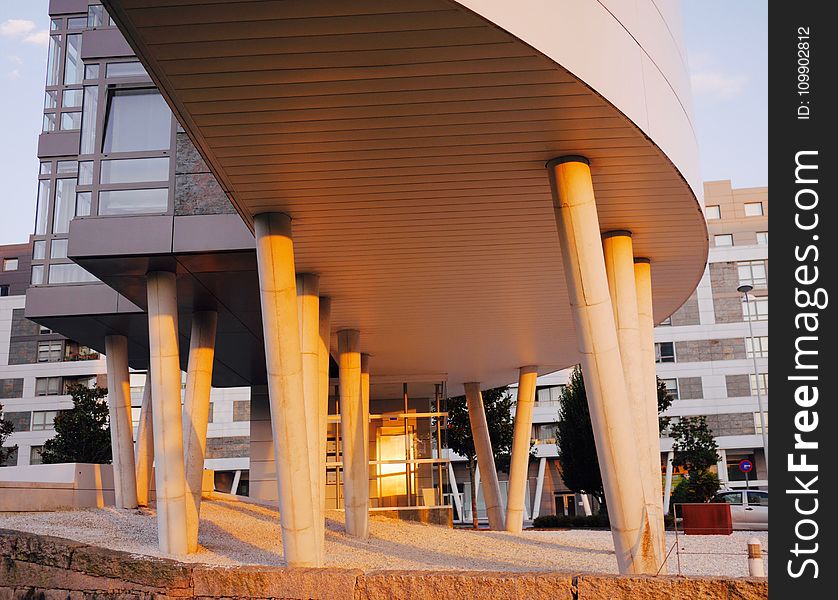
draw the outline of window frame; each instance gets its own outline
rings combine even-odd
[[[759,217],[764,216],[764,209],[763,202],[748,202],[743,204],[744,216],[747,217]],[[749,207],[756,207],[759,206],[759,213],[749,213]]]
[[[677,362],[677,357],[674,342],[655,342],[655,364],[665,364]],[[673,353],[664,355],[662,351],[665,344],[671,345]]]
[[[733,247],[734,245],[733,234],[715,234],[713,239],[714,247]],[[719,241],[721,239],[729,239],[731,243],[727,244],[720,244]]]
[[[705,214],[706,220],[717,220],[721,219],[721,209],[720,205],[710,205],[705,207]]]

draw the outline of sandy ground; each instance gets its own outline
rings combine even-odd
[[[367,569],[433,569],[531,571],[558,571],[616,573],[617,569],[610,532],[600,530],[526,531],[520,537],[498,532],[453,529],[376,517],[371,518],[370,540],[359,541],[345,535],[342,512],[327,512],[326,566]],[[258,564],[284,566],[278,512],[270,506],[215,498],[203,502],[198,553],[180,560],[220,565]],[[155,513],[153,509],[126,510],[110,508],[49,513],[0,513],[0,527],[57,536],[141,555],[165,556],[157,550]],[[681,574],[689,575],[747,576],[746,541],[755,535],[767,550],[768,532],[739,532],[729,536],[679,536]],[[669,561],[669,573],[678,573],[676,555],[674,550]],[[675,543],[674,534],[668,534],[668,545]]]

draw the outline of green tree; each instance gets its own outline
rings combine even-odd
[[[719,476],[710,470],[720,459],[717,452],[718,446],[704,416],[681,417],[670,426],[674,455],[673,466],[682,467],[687,471],[687,478],[679,483],[672,495],[673,504],[687,502],[707,502],[718,490],[720,486]]]
[[[561,477],[567,487],[573,492],[590,494],[597,498],[601,507],[605,506],[602,480],[597,455],[584,382],[580,366],[576,365],[573,369],[567,384],[560,395],[559,418],[556,424],[557,434],[558,457],[561,468]]]
[[[503,471],[507,469],[510,461],[514,427],[511,411],[512,405],[512,397],[508,387],[499,387],[482,392],[483,401],[496,468]],[[448,399],[448,443],[449,449],[467,458],[472,492],[471,499],[473,522],[474,529],[478,527],[476,499],[477,493],[475,482],[476,455],[468,413],[467,402],[464,395]]]
[[[3,407],[0,403],[0,465],[3,465],[7,459],[15,450],[18,446],[4,447],[3,445],[8,436],[13,432],[14,426],[12,422],[3,418]]]
[[[72,385],[68,391],[74,402],[74,408],[59,413],[54,419],[55,437],[45,442],[42,453],[43,463],[61,463],[70,462],[106,464],[112,461],[108,406],[104,399],[107,394],[107,389],[96,387],[91,388],[81,385]]]
[[[658,415],[660,415],[672,405],[674,399],[668,390],[664,381],[657,377],[657,405]],[[659,416],[659,433],[670,425],[671,421],[671,417],[667,417]]]

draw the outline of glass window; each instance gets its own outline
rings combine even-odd
[[[714,244],[716,247],[733,246],[733,239],[732,234],[722,234],[714,236]]]
[[[83,93],[81,89],[69,89],[62,92],[62,106],[66,108],[80,108],[82,105],[82,99]]]
[[[100,191],[98,197],[98,215],[121,215],[155,213],[165,213],[168,208],[168,187],[158,189],[123,190],[113,191]]]
[[[655,343],[656,359],[656,363],[667,363],[676,362],[674,346],[674,342],[659,342]]]
[[[50,30],[54,30],[61,29],[62,27],[61,19],[52,19],[50,23]]]
[[[756,235],[757,244],[767,246],[768,244],[768,233],[767,231],[765,232],[757,232]]]
[[[44,283],[44,265],[34,265],[31,269],[31,285],[39,285]]]
[[[61,362],[63,353],[63,343],[60,341],[50,341],[46,342],[38,342],[38,362]]]
[[[107,14],[103,5],[92,5],[88,6],[87,27],[100,27],[106,25]]]
[[[35,383],[35,396],[60,395],[62,385],[61,377],[37,377]]]
[[[42,444],[37,446],[30,446],[30,465],[36,465],[43,464],[42,455],[43,448]]]
[[[56,180],[56,189],[54,206],[53,233],[67,233],[69,229],[69,223],[74,215],[76,179],[60,179]]]
[[[45,258],[46,250],[46,241],[42,240],[33,242],[33,259],[38,260]]]
[[[721,219],[720,205],[713,205],[705,207],[705,215],[707,220]]]
[[[100,69],[99,64],[89,64],[85,65],[84,78],[87,80],[94,80],[99,78],[99,73]]]
[[[742,505],[742,492],[738,491],[733,492],[726,492],[717,494],[715,501],[717,502],[738,505]]]
[[[50,252],[50,259],[59,258],[67,258],[68,239],[53,239],[51,243]]]
[[[757,395],[757,384],[759,387],[759,393],[765,395],[768,391],[768,377],[767,373],[760,373],[756,375],[752,374],[749,375],[751,394],[753,396]]]
[[[34,411],[32,415],[32,425],[31,430],[35,431],[54,430],[54,418],[58,415],[58,411]]]
[[[52,173],[52,166],[51,162],[42,162],[40,165],[39,175],[48,175]]]
[[[73,263],[66,264],[54,264],[50,265],[48,280],[48,284],[77,283],[98,281],[95,277],[78,265]]]
[[[52,330],[40,324],[39,329],[39,335],[48,335],[53,333]]]
[[[80,130],[82,113],[80,112],[65,112],[61,114],[61,125],[60,129],[63,131],[67,131]]]
[[[59,80],[61,37],[60,35],[54,35],[50,37],[48,54],[47,75],[46,86],[58,85]]]
[[[672,324],[672,320],[671,316],[661,321],[660,326],[671,326]]]
[[[46,234],[47,227],[48,213],[52,185],[49,179],[39,180],[38,192],[37,207],[35,235],[41,235]]]
[[[67,85],[82,83],[83,65],[81,58],[81,44],[82,34],[66,35],[65,63],[64,72],[64,84]]]
[[[11,286],[3,284],[5,285],[0,285],[0,297],[4,297],[9,296],[10,287]]]
[[[83,112],[81,137],[80,144],[80,154],[92,154],[95,150],[95,145],[96,127],[98,108],[98,86],[86,86],[84,89]]]
[[[106,67],[106,78],[131,77],[148,77],[148,75],[141,63],[137,61],[127,62],[109,63]]]
[[[43,121],[42,132],[50,132],[55,130],[56,126],[56,114],[52,113],[44,114]]]
[[[93,180],[93,161],[80,161],[78,164],[78,185],[88,185],[92,184]]]
[[[18,258],[7,258],[3,260],[3,271],[14,271],[18,270]]]
[[[752,416],[754,416],[755,434],[760,436],[762,433],[762,422],[759,411]],[[762,416],[764,420],[766,429],[766,434],[768,434],[769,425],[769,421],[768,417],[769,415],[767,410],[763,412]]]
[[[750,285],[754,288],[767,288],[766,261],[762,260],[756,261],[746,261],[738,262],[737,267],[740,285]]]
[[[679,392],[678,381],[675,377],[670,379],[662,379],[666,387],[668,393],[672,396],[673,400],[679,400]]]
[[[91,213],[91,207],[92,193],[88,191],[89,192],[78,192],[76,196],[76,217],[89,216]]]
[[[54,90],[47,90],[45,93],[45,100],[44,109],[53,109],[57,108],[58,104],[58,91]]]
[[[768,506],[768,493],[761,491],[746,491],[747,501],[747,505],[762,506]]]
[[[169,175],[169,158],[144,158],[142,159],[105,160],[101,164],[100,182],[104,184],[168,181]]]
[[[745,203],[744,206],[745,216],[763,216],[763,206],[761,202],[757,202],[755,203]]]
[[[748,321],[761,321],[768,320],[768,297],[760,297],[752,299],[748,302],[743,299],[742,304],[743,320]]]
[[[745,339],[746,345],[746,354],[748,358],[768,358],[768,336],[758,336],[760,337],[747,338]]]
[[[77,161],[71,160],[67,160],[65,161],[57,161],[57,167],[56,172],[59,174],[71,174],[75,176],[77,172],[78,168]]]
[[[68,19],[68,29],[84,29],[87,24],[87,18],[83,17],[72,17]]]
[[[170,148],[171,120],[171,112],[160,94],[154,89],[114,90],[110,97],[105,128],[104,153],[152,150],[164,150]]]

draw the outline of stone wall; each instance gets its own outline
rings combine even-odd
[[[678,362],[698,362],[743,359],[747,358],[745,342],[745,338],[727,338],[725,339],[715,339],[695,340],[675,342],[676,357]]]
[[[768,584],[766,579],[684,577],[668,576],[654,577],[603,575],[581,575],[570,573],[522,573],[479,571],[362,571],[354,569],[294,569],[256,566],[222,567],[188,564],[108,550],[68,540],[0,529],[0,599],[90,600],[108,598],[147,600],[158,598],[256,598],[362,600],[430,598],[437,600],[471,599],[584,600],[672,600],[688,598],[707,600],[760,600],[768,598]]]
[[[747,413],[728,413],[707,415],[706,418],[708,425],[715,436],[747,435],[756,433],[753,414],[749,412]]]
[[[6,379],[0,379],[0,399],[21,398],[23,394],[23,378],[8,378]]]
[[[746,397],[751,396],[750,376],[747,374],[740,374],[738,375],[725,375],[727,398]]]
[[[214,177],[209,168],[185,133],[177,133],[174,213],[178,216],[189,215],[230,214],[236,212],[232,204]]]
[[[682,378],[678,378],[678,383],[679,399],[685,400],[688,399],[699,399],[703,398],[703,387],[701,377],[684,377]]]
[[[689,298],[671,317],[671,324],[675,326],[696,325],[700,324],[699,309],[697,294],[694,292]]]
[[[206,459],[225,458],[235,458],[244,456],[248,456],[250,445],[250,436],[231,436],[227,437],[209,437],[207,440]]]

